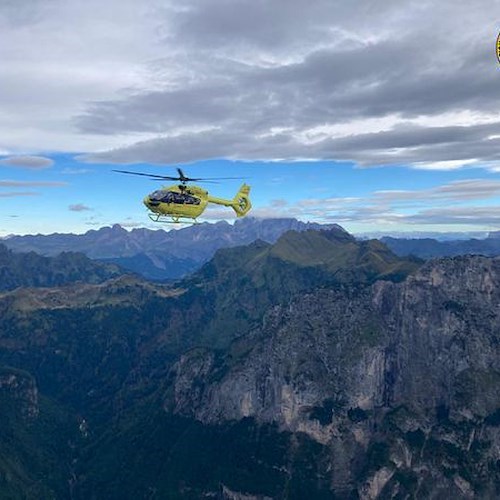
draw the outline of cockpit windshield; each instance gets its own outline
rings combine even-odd
[[[162,201],[162,200],[165,196],[167,193],[167,191],[161,190],[157,190],[155,191],[149,195],[149,198],[153,201]]]

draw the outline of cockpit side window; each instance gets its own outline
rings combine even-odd
[[[189,204],[199,205],[200,203],[200,199],[196,197],[186,194],[183,195],[184,199],[184,203]]]
[[[166,203],[187,204],[200,205],[200,199],[196,197],[187,194],[174,191],[158,190],[149,195],[150,200],[155,201]]]

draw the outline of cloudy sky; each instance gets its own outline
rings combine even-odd
[[[292,216],[307,220],[337,222],[352,231],[486,231],[500,228],[500,69],[494,46],[500,27],[500,1],[316,0],[183,0],[0,0],[0,237],[10,233],[80,232],[117,222],[130,227],[151,227],[140,200],[158,185],[150,180],[111,173],[113,167],[171,175],[178,164],[191,176],[242,176],[252,185],[253,213],[258,216]],[[239,185],[238,180],[211,187],[217,196],[232,197]],[[206,214],[208,220],[233,217],[229,212],[215,208]]]

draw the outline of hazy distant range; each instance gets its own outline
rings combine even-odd
[[[292,218],[264,219],[247,217],[230,224],[224,221],[216,223],[204,223],[173,231],[155,230],[140,228],[128,231],[118,225],[89,231],[84,234],[63,234],[11,236],[2,242],[13,251],[22,252],[33,251],[45,256],[54,256],[64,252],[80,252],[93,259],[113,263],[153,280],[166,280],[179,278],[198,269],[215,254],[218,249],[248,244],[259,239],[273,244],[286,231],[322,230],[340,226],[335,224],[323,225],[315,223],[305,223]],[[437,234],[433,237],[404,238],[385,236],[379,238],[395,253],[400,256],[413,255],[426,259],[437,257],[471,254],[480,254],[490,256],[500,255],[500,230],[487,234],[481,239],[473,237],[477,233],[457,233]],[[363,235],[359,238],[366,239],[371,235]]]

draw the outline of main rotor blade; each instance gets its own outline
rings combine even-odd
[[[170,176],[159,175],[155,174],[131,171],[113,169],[112,171],[122,173],[141,176],[147,177],[154,180],[166,180],[179,181],[183,183],[190,182],[199,182],[218,183],[215,181],[224,180],[243,180],[247,178],[243,177],[223,177],[201,178],[193,178],[187,177],[181,169],[177,168],[179,175],[178,177]]]
[[[205,183],[220,184],[220,182],[213,180],[197,179],[193,179],[189,178],[183,180],[177,177],[173,178],[168,179],[170,180],[174,180],[184,182],[189,182],[193,181],[203,183]],[[160,181],[164,180],[164,178],[151,178],[151,180]]]
[[[246,177],[215,177],[211,178],[205,178],[208,180],[243,180],[248,178]]]
[[[240,180],[245,178],[239,177],[225,177],[203,178],[195,178],[187,177],[184,173],[181,168],[177,168],[177,172],[179,173],[179,180],[183,182],[188,182],[192,181],[197,182],[203,182],[207,181],[209,182],[219,180],[225,180],[236,179]]]
[[[191,181],[206,181],[225,180],[240,180],[247,179],[244,177],[212,177],[210,178],[186,178],[186,180]]]
[[[135,172],[131,171],[119,170],[114,169],[111,171],[122,173],[134,175],[144,176],[152,179],[163,180],[181,180],[177,177],[167,176],[162,176],[154,174]]]

